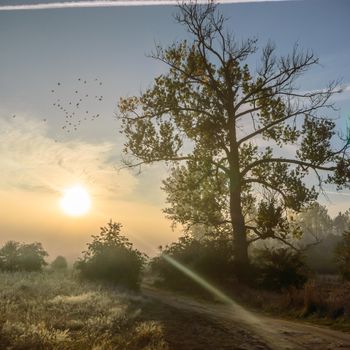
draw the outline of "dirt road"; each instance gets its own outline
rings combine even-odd
[[[323,350],[331,350],[350,349],[350,334],[345,333],[303,323],[297,323],[268,317],[249,312],[234,303],[229,305],[199,302],[183,296],[178,296],[171,293],[148,287],[143,287],[143,293],[150,301],[148,308],[145,313],[149,319],[155,319],[162,322],[164,326],[164,336],[170,350],[208,350],[213,349],[217,350],[224,349],[251,350],[255,349],[292,350],[308,349]]]

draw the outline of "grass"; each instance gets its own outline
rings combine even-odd
[[[300,289],[293,287],[286,289],[281,292],[276,292],[250,287],[236,281],[225,288],[219,288],[234,300],[238,302],[243,306],[253,311],[262,313],[269,316],[283,318],[296,321],[308,322],[329,327],[338,330],[350,332],[350,282],[343,281],[338,278],[332,278],[331,284],[326,278],[319,278],[311,279]],[[192,289],[185,288],[180,284],[175,288],[155,279],[148,282],[161,289],[173,291],[178,294],[186,295],[198,300],[217,301],[215,297],[203,289],[192,288]]]
[[[237,284],[231,291],[232,296],[243,305],[256,311],[262,312],[270,316],[281,317],[289,319],[310,322],[316,324],[327,326],[334,329],[350,332],[350,282],[340,282],[333,285],[329,285],[321,280],[315,280],[311,279],[300,289],[294,288],[290,288],[281,292],[274,292],[256,289],[251,288]]]
[[[48,272],[38,273],[0,273],[0,349],[90,349],[96,350],[117,349],[132,349],[163,350],[168,349],[163,339],[162,326],[159,322],[151,320],[142,320],[139,316],[143,305],[146,301],[136,294],[127,294],[108,287],[82,281],[76,278],[71,272],[63,273],[52,273]]]
[[[93,350],[121,349],[126,350],[167,350],[209,348],[225,348],[230,344],[240,342],[236,334],[227,335],[229,331],[234,333],[235,327],[226,329],[202,315],[170,307],[158,302],[146,299],[139,294],[124,292],[108,286],[84,281],[79,279],[70,272],[63,273],[46,271],[42,273],[0,273],[0,349],[16,350],[39,349],[48,350],[53,349],[72,350],[76,349]],[[311,281],[302,289],[291,289],[282,293],[276,293],[249,288],[236,284],[232,294],[234,299],[251,308],[276,316],[301,320],[329,326],[350,332],[350,306],[349,283],[341,283],[328,287],[321,281]],[[207,337],[209,330],[213,335]]]

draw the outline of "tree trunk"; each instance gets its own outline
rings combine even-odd
[[[244,268],[249,266],[248,247],[244,217],[242,211],[240,195],[240,189],[237,184],[233,184],[231,179],[230,204],[230,214],[232,223],[233,235],[234,254],[234,258],[238,268]]]
[[[241,197],[241,176],[240,171],[239,148],[237,141],[236,129],[235,110],[233,104],[235,98],[232,94],[232,89],[229,89],[227,96],[227,109],[229,117],[229,144],[230,142],[228,158],[230,169],[230,215],[232,224],[234,257],[237,271],[243,277],[249,266],[248,247],[245,224],[242,208]],[[230,75],[228,71],[227,76],[228,86],[232,86],[229,77]]]

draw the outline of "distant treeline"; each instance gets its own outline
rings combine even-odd
[[[175,261],[196,274],[217,285],[230,288],[238,278],[245,283],[254,287],[273,290],[282,290],[291,286],[300,287],[315,273],[340,274],[346,279],[350,279],[350,231],[345,229],[350,226],[350,212],[341,213],[331,220],[326,208],[318,204],[301,213],[296,219],[303,231],[302,238],[296,239],[293,246],[284,246],[266,241],[264,245],[256,244],[251,249],[251,264],[243,269],[236,264],[233,254],[232,240],[230,236],[206,233],[200,235],[196,232],[188,232],[177,241],[159,250],[160,254],[149,261],[146,255],[133,247],[132,243],[121,233],[122,225],[111,221],[96,235],[92,235],[92,241],[87,244],[87,248],[73,266],[81,277],[91,280],[107,282],[133,289],[139,289],[142,273],[147,262],[151,273],[158,278],[158,283],[171,288],[193,290],[202,288],[192,280],[170,261]],[[0,247],[0,271],[40,271],[49,264],[44,259],[49,255],[38,242],[28,244],[10,241]],[[51,270],[67,270],[67,260],[59,255],[50,265]],[[298,245],[299,249],[294,248]]]

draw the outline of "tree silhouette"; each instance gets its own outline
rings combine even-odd
[[[347,280],[350,280],[350,231],[349,229],[344,232],[342,236],[342,240],[341,240],[336,248],[336,260],[338,267],[338,269],[343,278]]]
[[[92,235],[92,242],[87,244],[87,250],[83,252],[83,257],[78,260],[75,265],[78,270],[80,270],[82,276],[88,279],[95,280],[100,280],[118,284],[133,289],[138,289],[140,284],[141,274],[147,256],[134,248],[132,243],[121,233],[122,224],[114,222],[110,220],[105,227],[101,227],[99,235]]]
[[[68,266],[68,265],[67,261],[65,257],[58,255],[51,263],[51,267],[53,270],[62,271],[67,270]]]
[[[258,239],[275,238],[288,244],[288,235],[292,232],[299,233],[290,218],[290,213],[297,212],[317,198],[319,190],[324,183],[335,183],[340,187],[348,185],[350,174],[347,141],[333,142],[336,137],[335,122],[321,112],[333,107],[330,99],[337,90],[337,82],[332,82],[325,90],[305,92],[297,88],[296,79],[319,61],[311,51],[302,51],[296,45],[288,56],[278,57],[274,45],[270,43],[262,48],[260,63],[256,68],[250,68],[246,62],[249,57],[257,53],[257,40],[249,39],[241,42],[225,30],[225,19],[217,10],[217,6],[211,2],[205,6],[194,3],[180,5],[176,20],[187,29],[193,40],[176,42],[167,48],[157,45],[152,57],[164,63],[168,68],[167,72],[156,77],[153,85],[138,97],[121,98],[119,104],[122,132],[127,138],[124,149],[126,165],[131,167],[163,161],[173,164],[172,173],[165,183],[169,204],[167,214],[175,220],[184,223],[194,224],[199,223],[217,227],[229,227],[234,243],[234,256],[238,264],[248,265],[248,245]],[[311,172],[315,174],[319,186],[306,186],[305,179]],[[288,144],[290,152],[283,152]],[[335,144],[340,145],[338,149],[333,148]],[[254,210],[255,216],[249,215]]]
[[[0,250],[0,270],[13,271],[40,271],[46,265],[45,258],[48,254],[43,248],[41,243],[36,242],[34,243],[27,244],[14,241],[9,241],[3,245]]]

